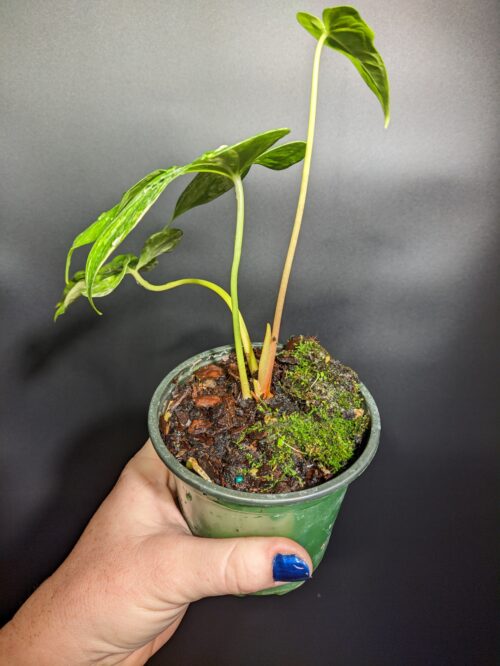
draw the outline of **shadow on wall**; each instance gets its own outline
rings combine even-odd
[[[51,362],[54,357],[64,353],[70,353],[72,348],[78,340],[84,338],[95,329],[100,322],[98,315],[94,317],[79,318],[64,326],[57,328],[52,324],[40,331],[26,342],[21,357],[21,374],[23,379],[28,380],[42,372]]]
[[[24,532],[24,538],[5,550],[3,557],[0,585],[2,589],[2,623],[8,620],[22,602],[61,562],[75,543],[92,515],[114,484],[122,468],[147,438],[144,414],[127,412],[112,415],[104,422],[98,423],[81,433],[66,447],[67,455],[61,461],[57,475],[59,485],[48,502],[40,509]]]
[[[218,344],[224,344],[231,335],[231,319],[228,313],[225,321],[227,333],[220,343],[221,333],[217,325],[221,319],[216,314],[221,311],[213,308],[213,316],[208,316],[201,326],[193,326],[198,306],[197,299],[192,304],[185,294],[177,293],[178,301],[173,303],[174,307],[164,308],[159,298],[154,304],[143,298],[143,293],[125,289],[112,295],[108,304],[108,316],[101,317],[91,311],[83,312],[88,305],[82,298],[68,314],[58,320],[55,325],[50,321],[25,340],[21,347],[19,362],[19,372],[23,380],[30,381],[75,352],[77,348],[89,347],[93,338],[99,342],[92,345],[92,356],[97,359],[104,352],[117,366],[123,351],[127,351],[127,362],[145,363],[144,370],[148,374],[148,363],[157,366],[157,361],[151,361],[153,349],[155,359],[160,358],[167,370],[188,356]],[[206,309],[210,314],[210,302]]]

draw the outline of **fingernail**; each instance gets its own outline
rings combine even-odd
[[[277,554],[273,560],[273,577],[276,582],[289,582],[305,580],[310,577],[310,572],[309,567],[306,562],[297,556],[292,554]]]

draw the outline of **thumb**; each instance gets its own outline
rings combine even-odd
[[[178,537],[174,546],[175,558],[179,564],[175,575],[177,591],[184,595],[184,602],[191,602],[204,597],[228,594],[248,594],[286,582],[307,580],[312,572],[312,561],[306,550],[297,543],[287,538],[279,537],[249,537],[218,539],[205,538],[183,535]]]

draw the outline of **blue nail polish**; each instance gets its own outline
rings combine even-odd
[[[307,563],[295,555],[291,554],[277,554],[273,560],[273,577],[275,581],[284,582],[291,582],[305,580],[310,577],[310,571]]]

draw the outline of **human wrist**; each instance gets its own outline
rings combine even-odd
[[[58,587],[51,576],[36,591],[21,607],[15,615],[0,631],[0,652],[9,666],[31,666],[35,663],[39,666],[66,666],[70,663],[75,665],[92,663],[84,655],[77,641],[70,631],[64,619],[65,615],[64,601],[58,593]]]

